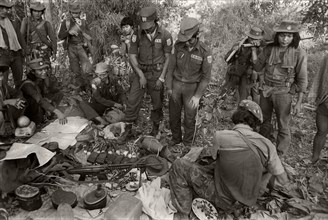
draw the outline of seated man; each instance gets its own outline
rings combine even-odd
[[[6,134],[5,123],[6,121],[10,122],[13,129],[16,127],[16,120],[23,114],[25,106],[25,101],[20,97],[18,92],[14,91],[14,89],[10,88],[7,84],[4,79],[5,77],[5,73],[8,71],[9,67],[7,66],[0,66],[0,137],[5,135]]]
[[[120,81],[118,79],[113,73],[113,72],[109,70],[109,65],[103,62],[101,62],[96,65],[95,73],[97,74],[97,78],[93,79],[91,84],[93,92],[91,100],[90,105],[99,115],[103,115],[105,111],[109,108],[113,108],[114,107],[119,109],[123,109],[123,104],[125,101],[125,95],[123,87],[120,85]]]
[[[194,148],[197,150],[191,150],[184,158],[176,160],[173,164],[169,173],[172,202],[175,207],[178,211],[177,218],[186,219],[191,211],[191,206],[193,198],[200,197],[212,202],[217,208],[224,210],[231,209],[234,203],[238,201],[240,203],[247,206],[255,205],[257,199],[264,190],[272,174],[280,184],[288,190],[292,186],[289,182],[285,171],[277,154],[275,146],[267,139],[256,132],[256,128],[260,125],[263,119],[261,109],[255,102],[248,100],[241,101],[237,110],[232,116],[232,120],[235,126],[232,130],[225,130],[217,131],[214,135],[214,145],[209,150],[211,158],[215,160],[210,166],[202,166],[192,162],[198,158],[203,148]]]
[[[64,95],[56,88],[52,85],[56,85],[56,82],[50,82],[51,87],[46,87],[44,80],[47,76],[47,68],[49,68],[48,64],[44,63],[42,59],[36,59],[29,62],[29,66],[31,70],[27,75],[27,79],[23,82],[20,88],[24,96],[27,101],[28,105],[25,111],[25,115],[37,124],[42,123],[46,112],[47,111],[55,113],[59,120],[60,124],[64,124],[68,121],[66,117],[57,107],[61,100]]]

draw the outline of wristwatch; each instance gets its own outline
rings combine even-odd
[[[163,84],[165,81],[165,79],[161,78],[157,79],[160,80]]]

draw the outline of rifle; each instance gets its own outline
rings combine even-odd
[[[225,60],[227,62],[227,64],[230,60],[236,53],[245,42],[247,40],[248,36],[244,38],[239,42],[238,47],[237,49],[233,50]]]
[[[102,165],[91,165],[78,167],[69,169],[61,170],[66,172],[69,174],[78,174],[82,175],[79,178],[78,182],[83,183],[106,182],[110,182],[116,179],[118,180],[122,178],[134,168],[139,168],[141,171],[141,173],[145,172],[147,167],[152,166],[158,166],[162,165],[161,163],[151,164],[139,163],[140,160],[135,163],[118,164]],[[101,180],[97,181],[85,181],[86,174],[87,175],[99,176],[98,177],[99,180],[101,176]],[[109,179],[108,180],[105,174],[109,173],[112,171],[118,171],[116,170],[120,170],[124,172],[118,172],[113,176]],[[140,177],[141,179],[141,174]]]

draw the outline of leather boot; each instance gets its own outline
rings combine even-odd
[[[150,131],[150,135],[156,137],[159,131],[159,123],[157,123],[153,122],[153,127],[151,133]]]
[[[123,134],[117,139],[118,144],[122,144],[126,143],[129,137],[132,133],[132,124],[127,124],[125,128],[125,130]]]

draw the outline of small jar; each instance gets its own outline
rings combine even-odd
[[[21,185],[23,186],[19,186],[15,191],[15,193],[19,202],[20,207],[24,210],[29,211],[33,211],[38,209],[42,206],[42,202],[40,193],[39,188],[28,185]]]

